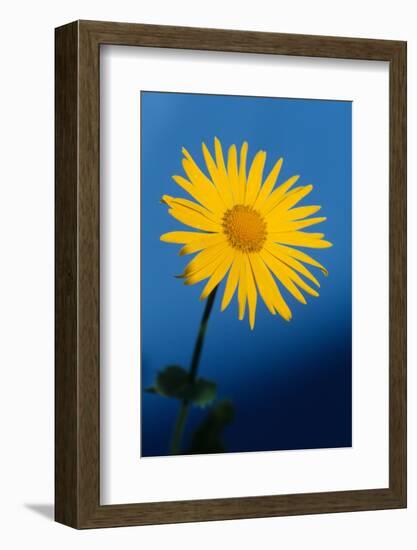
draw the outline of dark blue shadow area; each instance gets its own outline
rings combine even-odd
[[[235,452],[351,446],[352,389],[351,385],[351,102],[141,92],[141,246],[142,388],[153,384],[157,371],[170,364],[179,364],[188,368],[204,304],[199,299],[203,284],[187,287],[173,275],[181,273],[189,257],[178,257],[178,246],[160,242],[159,236],[166,231],[187,229],[168,215],[166,207],[159,203],[161,195],[186,196],[170,177],[182,173],[180,148],[184,145],[204,169],[201,147],[202,140],[212,149],[214,136],[218,136],[224,147],[249,141],[249,161],[260,148],[267,152],[267,172],[281,155],[285,159],[279,183],[296,173],[301,175],[300,184],[314,184],[314,189],[303,204],[322,204],[322,214],[329,219],[319,228],[334,245],[331,249],[307,251],[329,269],[329,277],[316,274],[321,283],[320,298],[307,297],[307,305],[300,304],[283,291],[293,314],[291,323],[270,314],[259,299],[255,328],[252,332],[247,321],[238,322],[236,297],[225,312],[220,313],[220,300],[224,286],[222,282],[210,320],[199,370],[200,375],[217,381],[218,397],[231,399],[235,407],[235,419],[224,432],[227,451]],[[144,393],[142,397],[142,456],[167,455],[179,403],[156,395]],[[205,411],[192,409],[184,440],[189,441],[192,432],[205,415]]]

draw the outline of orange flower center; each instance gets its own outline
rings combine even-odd
[[[222,222],[223,229],[230,245],[234,248],[242,252],[256,252],[261,250],[266,239],[267,233],[266,223],[260,213],[250,206],[244,205],[236,205],[225,212]]]

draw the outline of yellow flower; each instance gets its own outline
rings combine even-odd
[[[187,265],[182,276],[187,284],[193,284],[209,279],[200,297],[204,300],[222,280],[227,277],[221,305],[222,311],[227,308],[237,288],[239,319],[243,319],[247,301],[250,326],[254,327],[258,292],[272,315],[279,313],[286,321],[291,319],[291,312],[279,289],[276,279],[298,300],[305,304],[306,300],[301,290],[316,297],[318,293],[305,279],[319,287],[319,282],[304,264],[316,267],[327,275],[326,269],[310,256],[294,247],[311,248],[326,248],[333,245],[324,239],[324,234],[300,231],[310,226],[325,221],[325,217],[308,217],[320,210],[320,206],[294,206],[311,192],[313,185],[293,187],[300,177],[296,174],[274,189],[284,159],[280,158],[263,181],[263,173],[266,157],[264,150],[256,153],[247,175],[246,164],[248,145],[245,141],[241,147],[239,161],[236,145],[231,146],[225,160],[220,141],[215,137],[215,154],[214,159],[204,143],[202,148],[209,176],[200,169],[186,149],[182,149],[184,156],[182,164],[188,180],[181,176],[173,176],[174,181],[194,199],[174,198],[167,195],[162,196],[162,202],[169,206],[169,212],[174,218],[199,231],[178,231],[162,234],[161,241],[185,245],[180,251],[181,255],[198,253]]]

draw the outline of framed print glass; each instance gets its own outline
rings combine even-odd
[[[82,528],[395,508],[406,506],[405,246],[406,178],[406,45],[402,42],[80,21],[56,29],[56,521]]]
[[[142,380],[150,393],[175,399],[196,392],[180,410],[177,432],[169,450],[169,418],[173,416],[172,404],[142,393],[142,456],[158,456],[173,452],[237,452],[351,447],[351,102],[156,92],[141,92],[141,161],[142,339],[141,354]],[[332,232],[339,245],[334,259],[337,282],[333,285],[334,294],[323,294],[314,311],[285,300],[275,278],[296,302],[307,304],[306,296],[318,297],[320,283],[313,271],[327,275],[325,250],[332,245],[319,234],[300,230],[327,221],[325,216],[315,216],[322,206],[305,204],[314,186],[297,184],[301,177],[288,171],[281,157],[269,162],[267,150],[281,151],[285,158],[299,159],[298,173],[310,169],[312,179],[321,181],[321,191],[326,193],[327,208],[337,211],[336,223]],[[161,152],[182,150],[178,138],[188,144],[216,186],[212,185],[188,150],[183,148],[182,166],[189,179],[174,174],[174,180],[193,200],[168,196],[171,164],[156,162]],[[154,236],[165,227],[175,230],[160,235],[160,241],[183,245],[179,257],[159,244]],[[207,340],[198,327],[202,295],[207,302],[202,314],[204,324],[212,319]],[[223,138],[214,138],[214,155],[204,143],[200,154],[202,135],[215,134],[216,128]],[[170,209],[168,213],[194,231],[176,231],[178,225],[168,220],[158,198]],[[174,363],[188,364],[190,356],[195,388],[188,388],[186,369]],[[334,339],[317,319],[337,320]],[[188,416],[195,429],[180,447]],[[313,363],[322,367],[315,367],[307,387],[303,370]],[[228,392],[229,398],[208,409],[222,390]],[[190,335],[201,335],[191,355]],[[172,276],[183,271],[186,287],[178,287],[181,281]],[[169,345],[161,347],[161,332],[153,330],[156,322]],[[186,266],[182,255],[199,252]],[[207,278],[203,289],[186,288]],[[237,147],[232,141],[235,135],[247,136]],[[164,321],[156,321],[154,312],[164,312]],[[314,248],[314,257],[298,249]],[[220,307],[212,309],[219,291]],[[235,321],[247,317],[249,327]],[[146,265],[160,265],[160,270],[146,269]],[[222,442],[223,424],[229,441]],[[286,129],[277,137],[278,127]],[[199,415],[198,408],[209,410]],[[182,137],[174,130],[180,126]],[[278,322],[269,315],[279,315]]]

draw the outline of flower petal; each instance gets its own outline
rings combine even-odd
[[[216,269],[211,276],[202,293],[199,299],[205,299],[212,291],[223,279],[226,275],[232,264],[236,253],[232,250],[228,250],[223,259],[219,264]]]
[[[303,219],[316,213],[321,209],[321,206],[316,205],[312,206],[304,206],[290,209],[282,214],[282,219],[285,219],[285,221],[294,221]]]
[[[216,161],[220,164],[218,166],[211,155],[205,143],[202,144],[203,153],[209,173],[213,183],[227,208],[230,208],[233,204],[232,197],[227,178],[221,146],[219,140],[215,137],[215,149]]]
[[[313,187],[312,185],[308,185],[295,188],[291,191],[281,200],[273,208],[265,207],[264,212],[268,219],[271,217],[276,216],[278,212],[282,212],[287,211],[308,195],[312,191]]]
[[[271,234],[284,232],[288,232],[295,231],[326,221],[326,217],[309,218],[305,220],[293,221],[288,221],[284,219],[286,218],[276,217],[278,218],[271,223],[270,220],[268,224],[268,229]]]
[[[186,225],[200,230],[205,231],[216,233],[221,232],[221,225],[210,220],[200,213],[178,204],[177,204],[168,210],[171,215],[173,217],[182,223]]]
[[[184,231],[174,231],[170,232],[164,234],[160,236],[160,240],[164,242],[170,243],[181,244],[187,244],[192,242],[197,241],[206,236],[213,235],[209,233],[196,232]]]
[[[292,314],[279,289],[267,265],[260,255],[255,254],[251,256],[251,262],[256,265],[255,276],[257,280],[258,289],[260,290],[261,286],[268,288],[269,292],[267,293],[264,291],[265,296],[262,296],[269,310],[269,306],[267,302],[271,301],[270,305],[280,314],[283,319],[288,321],[292,319]]]
[[[249,205],[253,205],[258,195],[259,191],[261,187],[263,172],[264,167],[266,159],[266,153],[263,151],[259,151],[255,156],[252,163],[249,173],[247,183],[245,198],[245,204]]]
[[[302,247],[311,248],[327,248],[332,246],[332,243],[325,240],[323,240],[324,234],[320,233],[309,233],[298,231],[291,232],[273,233],[269,234],[272,240],[277,243]]]
[[[188,200],[188,199],[172,197],[168,195],[163,195],[161,201],[172,208],[174,208],[177,206],[183,207],[199,213],[215,223],[222,221],[209,210],[203,206],[193,201]]]
[[[297,273],[267,251],[265,250],[262,257],[274,274],[288,290],[292,293],[293,288],[291,284],[288,286],[288,279],[310,294],[314,296],[319,296],[318,292],[310,287]],[[302,299],[299,301],[305,301],[304,297],[301,295]]]
[[[238,174],[238,183],[239,189],[238,200],[238,204],[243,204],[245,195],[246,185],[246,164],[248,148],[248,142],[243,142],[240,153],[240,160]]]
[[[224,242],[206,248],[197,254],[187,265],[182,276],[187,278],[191,276],[195,273],[209,265],[217,259],[222,255],[229,246]]]
[[[231,196],[231,190],[229,185],[228,176],[227,172],[224,158],[221,144],[219,139],[216,136],[214,141],[215,145],[215,155],[218,174],[222,181],[222,184],[226,193]]]
[[[172,178],[177,185],[178,185],[203,206],[209,208],[212,212],[216,212],[216,210],[208,199],[209,198],[209,194],[203,192],[199,187],[194,185],[189,181],[183,177],[175,174]]]
[[[311,261],[305,263],[310,263],[315,262],[311,265],[315,265],[321,269],[326,276],[327,272],[323,266],[311,258],[307,255],[297,250],[273,243],[267,242],[264,248],[279,260],[285,264],[289,267],[297,271],[310,280],[320,288],[320,283],[308,269],[293,256],[289,256],[292,252],[297,253],[301,253],[303,258],[307,258]],[[291,251],[291,253],[286,253],[284,249]]]
[[[283,161],[283,158],[280,158],[276,163],[265,180],[254,203],[254,208],[260,208],[264,202],[269,196],[273,189],[281,169]]]
[[[194,240],[194,241],[187,244],[180,249],[179,254],[181,256],[192,254],[216,244],[225,243],[226,239],[224,235],[220,233],[209,233],[199,239]]]
[[[215,272],[218,267],[222,262],[227,254],[227,250],[225,249],[220,253],[218,253],[204,264],[201,264],[201,267],[192,271],[193,272],[187,271],[188,266],[187,266],[185,275],[185,279],[184,283],[187,285],[193,285],[199,282],[212,276]]]
[[[295,298],[301,303],[306,304],[305,298],[291,279],[286,272],[282,269],[280,272],[279,279],[282,284],[293,296]],[[265,263],[269,266],[268,260],[270,259],[270,253],[265,250],[260,252],[261,257]]]
[[[235,292],[239,279],[240,274],[242,267],[243,258],[241,254],[237,253],[230,269],[226,283],[222,301],[221,306],[221,311],[225,310],[229,304]]]
[[[226,206],[216,187],[213,184],[198,167],[190,156],[186,156],[181,163],[186,174],[193,186],[195,191],[201,199],[202,205],[217,215],[221,215]],[[189,154],[184,148],[183,150],[184,154]]]
[[[257,292],[254,278],[251,266],[249,260],[248,256],[246,254],[245,259],[245,266],[247,289],[247,293],[249,316],[249,321],[251,329],[253,330],[255,322],[256,309],[257,301]]]
[[[281,258],[284,262],[298,270],[300,270],[294,264],[290,264],[289,261],[290,259],[294,261],[298,260],[318,268],[322,271],[325,276],[327,276],[328,272],[326,268],[321,264],[313,258],[304,252],[294,248],[278,244],[274,244],[274,254]]]
[[[276,313],[273,303],[273,298],[272,298],[267,278],[266,277],[266,270],[264,265],[258,254],[250,254],[249,259],[253,272],[257,288],[265,304],[272,315],[275,315]]]
[[[244,259],[244,255],[243,257],[239,278],[238,295],[238,300],[239,320],[243,320],[245,311],[247,292],[246,269],[246,265]]]
[[[298,175],[294,175],[283,183],[270,194],[262,203],[259,200],[258,206],[263,213],[267,213],[274,209],[287,195],[287,191],[297,182],[300,176]]]
[[[238,174],[237,153],[236,145],[232,145],[229,149],[228,153],[228,157],[227,172],[229,181],[233,196],[233,200],[234,204],[239,203],[240,199],[240,194]]]

